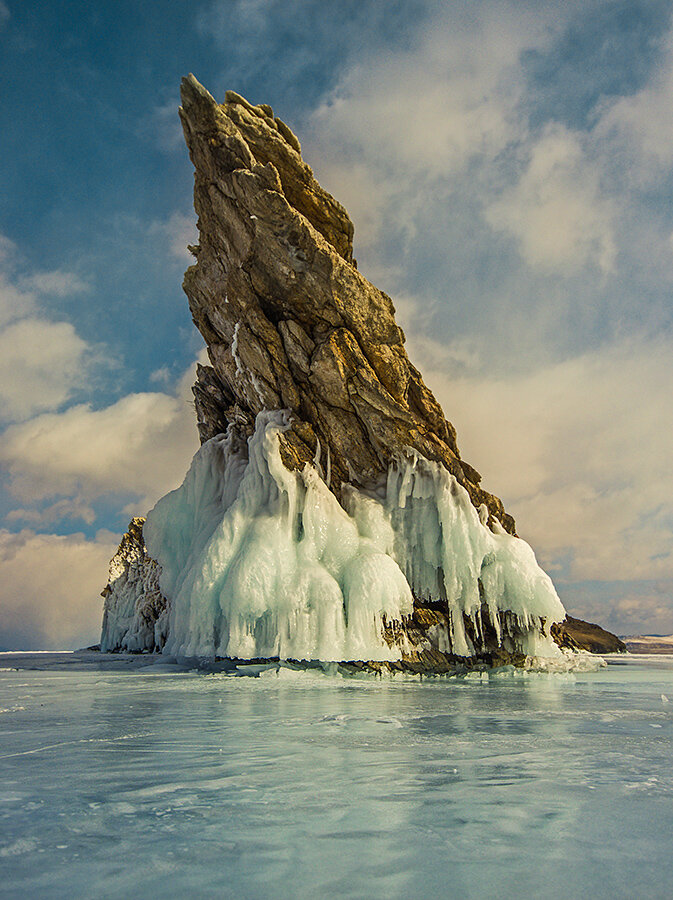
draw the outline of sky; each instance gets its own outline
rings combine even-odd
[[[462,456],[482,473],[484,487],[501,497],[552,578],[568,611],[620,633],[673,633],[673,23],[670,4],[661,0],[534,0],[344,0],[339,4],[313,0],[115,0],[0,0],[0,649],[73,648],[98,641],[108,563],[131,516],[144,514],[183,478],[198,442],[190,389],[204,344],[191,322],[181,284],[195,230],[191,193],[194,179],[177,116],[180,77],[192,71],[217,99],[231,88],[255,103],[269,103],[300,137],[303,153],[321,183],[345,205],[355,223],[355,252],[361,272],[393,297],[409,353],[457,429]]]

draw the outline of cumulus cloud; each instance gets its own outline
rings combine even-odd
[[[608,332],[617,320],[600,314],[596,300],[620,266],[620,238],[629,230],[623,197],[615,198],[593,135],[538,115],[539,86],[532,88],[528,60],[542,57],[560,39],[578,11],[577,5],[475,4],[466,13],[429,3],[405,46],[391,53],[388,47],[347,60],[335,87],[316,108],[304,132],[304,151],[320,179],[348,209],[356,225],[355,252],[363,273],[384,272],[379,283],[393,295],[410,292],[437,299],[436,312],[453,336],[470,340],[475,332],[489,330],[494,337],[490,351],[504,364],[512,331],[517,335],[517,365],[527,365],[527,355],[559,356],[580,339],[590,342],[589,330]],[[505,334],[498,347],[492,324],[496,315]],[[398,279],[389,274],[398,265],[403,271]],[[456,314],[449,318],[445,310],[456,307]],[[648,255],[655,244],[646,240]]]
[[[2,587],[2,602],[0,606],[0,649],[72,649],[99,641],[103,602],[100,593],[105,584],[109,561],[117,546],[120,537],[102,531],[92,541],[79,534],[66,536],[42,534],[27,529],[15,534],[0,529],[0,583]]]
[[[673,578],[673,474],[669,463],[673,453],[673,412],[670,401],[673,384],[671,340],[663,339],[627,340],[518,376],[474,376],[450,377],[439,369],[423,371],[455,426],[464,458],[485,474],[485,487],[501,496],[517,519],[520,533],[535,546],[545,565],[565,579],[576,581]]]
[[[18,503],[5,520],[44,529],[69,519],[78,519],[91,526],[96,518],[94,503],[102,498],[132,505],[132,513],[145,512],[161,495],[180,483],[198,441],[189,388],[195,374],[192,366],[174,391],[131,394],[102,410],[83,403],[63,409],[85,386],[95,353],[69,322],[49,321],[45,315],[46,298],[70,296],[89,288],[81,277],[63,270],[22,273],[20,256],[11,241],[0,240],[0,398],[3,420],[12,422],[0,436],[0,462],[5,470],[5,485]],[[0,530],[0,648],[67,648],[90,644],[99,638],[102,607],[101,590],[105,583],[108,563],[119,537],[100,530],[94,540],[78,535],[39,534],[27,528],[16,534]],[[167,224],[166,236],[176,238],[185,223],[174,219]]]
[[[532,146],[528,166],[518,182],[487,207],[486,218],[492,227],[509,233],[518,241],[523,258],[531,265],[568,272],[589,264],[597,265],[604,274],[614,269],[616,251],[612,221],[614,213],[611,203],[601,195],[598,172],[594,170],[584,154],[579,135],[554,122],[547,126],[539,140]]]
[[[92,526],[96,517],[94,509],[82,501],[64,498],[41,509],[29,509],[17,508],[10,511],[5,517],[8,522],[20,521],[38,526],[45,526],[68,519],[79,519]]]
[[[94,361],[93,351],[69,322],[49,320],[45,314],[44,298],[49,296],[64,297],[84,291],[89,287],[80,276],[64,270],[40,271],[17,274],[21,266],[21,257],[15,244],[4,235],[0,235],[0,423],[22,420],[42,411],[56,409],[70,399],[87,378],[89,367]]]
[[[0,332],[0,402],[2,406],[2,418],[6,421],[21,420],[42,411],[57,408],[70,398],[86,376],[88,345],[77,334],[73,326],[67,322],[54,323],[35,318],[25,318],[14,322]]]
[[[431,31],[425,35],[420,47],[392,57],[384,53],[355,65],[346,72],[335,91],[314,113],[312,124],[324,141],[336,139],[354,155],[376,156],[381,165],[403,166],[412,174],[443,174],[463,167],[474,154],[494,155],[508,143],[517,130],[516,107],[521,88],[520,71],[515,64],[522,45],[520,38],[513,30],[499,32],[500,23],[493,21],[471,31]]]
[[[10,492],[21,501],[37,502],[56,497],[69,497],[85,503],[104,497],[132,497],[142,513],[165,493],[179,484],[198,445],[190,387],[194,379],[194,368],[190,367],[174,394],[155,392],[129,394],[107,408],[95,409],[89,404],[78,404],[60,413],[46,413],[23,423],[10,426],[0,438],[0,461],[8,471]]]
[[[167,242],[170,253],[175,259],[181,262],[190,264],[194,262],[193,258],[187,247],[198,243],[198,233],[194,214],[186,214],[175,210],[167,220],[154,222],[150,225],[149,232],[158,235]]]
[[[386,48],[353,62],[345,68],[337,85],[312,114],[305,150],[316,162],[318,177],[346,204],[356,223],[359,249],[370,247],[393,222],[412,236],[414,214],[439,196],[445,202],[451,178],[465,177],[467,167],[476,160],[490,162],[528,131],[519,106],[526,82],[520,60],[523,50],[546,43],[551,23],[546,15],[531,16],[528,10],[505,3],[495,8],[477,3],[465,17],[455,10],[434,11],[409,48],[392,54]]]

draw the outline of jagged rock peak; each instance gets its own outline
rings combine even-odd
[[[460,458],[453,427],[404,350],[404,334],[395,322],[393,301],[358,272],[353,260],[353,226],[344,208],[317,183],[309,166],[301,158],[299,141],[268,105],[254,105],[231,91],[220,105],[192,75],[182,80],[180,116],[195,172],[194,196],[200,239],[193,249],[197,262],[186,271],[184,283],[194,321],[207,343],[211,367],[201,367],[194,391],[202,441],[234,423],[242,438],[251,435],[258,412],[283,408],[292,412],[292,425],[281,437],[281,456],[288,469],[301,469],[309,461],[321,462],[331,489],[339,497],[345,482],[367,487],[380,482],[395,461],[414,453],[445,466],[466,489],[476,507],[483,506],[513,534],[514,522],[497,498],[479,488],[480,475]]]
[[[233,164],[240,168],[252,169],[256,165],[273,165],[288,201],[323,235],[346,260],[352,261],[354,227],[345,209],[315,181],[311,168],[301,159],[301,146],[296,136],[282,120],[274,116],[271,108],[268,104],[253,105],[233,91],[226,91],[224,104],[218,105],[208,91],[191,74],[182,80],[180,114],[185,130],[195,131],[206,144],[207,152],[215,159],[219,157],[227,168]]]
[[[108,583],[101,594],[105,601],[101,640],[101,649],[106,652],[123,650],[132,652],[161,650],[165,642],[168,624],[168,604],[159,587],[160,571],[155,561],[147,555],[143,533],[145,517],[133,517],[110,564]]]
[[[514,535],[514,524],[498,499],[480,489],[480,475],[460,458],[453,428],[407,356],[391,299],[357,271],[352,256],[353,227],[344,209],[316,182],[292,133],[266,105],[255,106],[230,91],[221,105],[191,76],[183,81],[181,117],[195,173],[194,197],[200,238],[184,281],[193,319],[205,339],[211,365],[198,367],[194,396],[201,444],[182,485],[162,498],[143,521],[133,520],[110,569],[101,648],[111,650],[162,650],[178,657],[318,660],[406,671],[451,671],[470,664],[524,663],[532,657],[566,658],[552,643],[552,628],[571,647],[576,645],[560,626],[566,614],[549,577],[540,569],[530,547]]]

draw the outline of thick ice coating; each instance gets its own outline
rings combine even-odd
[[[159,569],[155,561],[148,556],[143,539],[143,519],[134,516],[117,552],[110,563],[108,584],[102,593],[105,603],[100,649],[104,652],[119,650],[134,652],[161,650],[165,642],[168,612],[159,585]]]
[[[524,541],[486,526],[461,485],[441,466],[413,454],[391,467],[386,484],[368,495],[350,485],[342,507],[327,486],[317,464],[292,473],[281,462],[278,435],[289,425],[283,412],[261,412],[246,447],[233,429],[205,443],[195,456],[183,485],[159,501],[148,517],[144,531],[148,552],[161,565],[160,586],[171,607],[166,652],[180,656],[270,657],[330,660],[399,660],[406,638],[393,639],[390,625],[412,616],[414,598],[446,599],[450,613],[450,633],[434,636],[439,647],[460,655],[473,655],[484,603],[496,628],[499,610],[515,616],[522,629],[518,651],[533,655],[553,655],[557,650],[548,637],[549,626],[566,615],[551,582]],[[471,638],[465,630],[465,617],[473,623]]]

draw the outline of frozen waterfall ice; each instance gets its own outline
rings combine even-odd
[[[406,631],[390,627],[411,617],[416,600],[442,602],[449,611],[447,627],[433,626],[426,637],[440,650],[460,656],[478,655],[487,623],[497,632],[498,644],[531,656],[554,656],[559,652],[549,635],[550,626],[566,616],[549,577],[541,570],[529,545],[506,532],[473,505],[466,491],[445,468],[411,451],[391,465],[386,481],[369,490],[344,485],[342,506],[324,482],[319,464],[307,464],[302,471],[289,471],[280,459],[279,438],[290,422],[286,412],[260,412],[253,435],[245,442],[233,427],[201,446],[181,487],[161,499],[149,515],[143,530],[148,553],[160,566],[160,589],[169,602],[168,634],[164,651],[176,656],[337,660],[397,660],[408,649]],[[119,628],[111,608],[105,616],[109,632]]]

